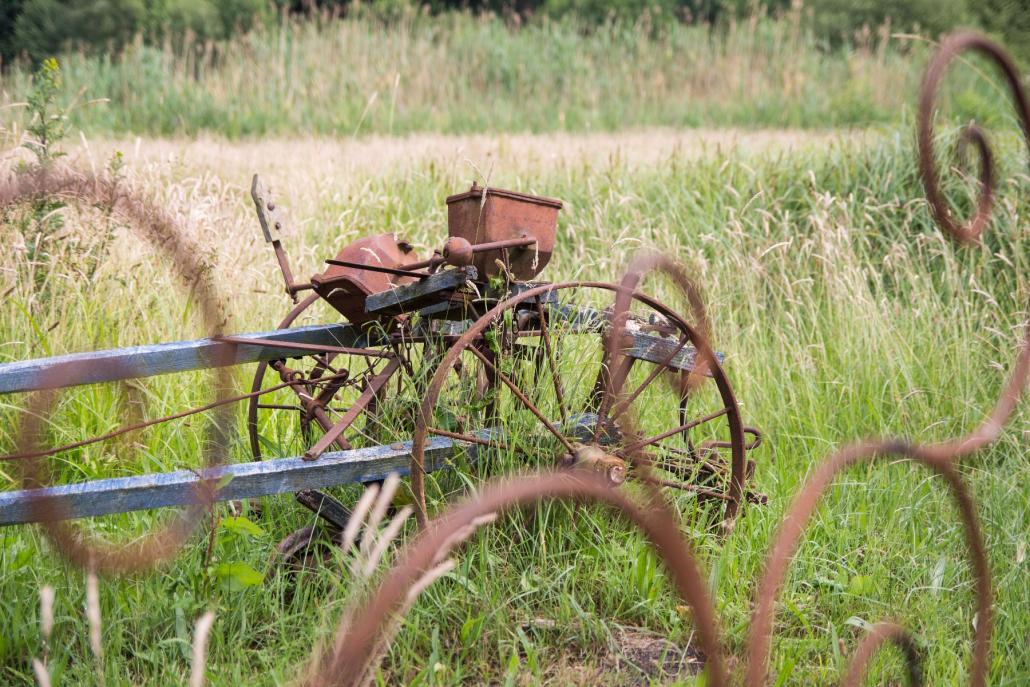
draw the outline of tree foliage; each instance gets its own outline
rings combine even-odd
[[[617,18],[634,20],[646,15],[649,21],[700,21],[716,23],[760,11],[776,14],[799,6],[805,26],[830,46],[853,40],[859,33],[888,24],[895,31],[916,31],[934,37],[960,26],[976,25],[994,34],[1024,59],[1030,57],[1030,12],[1026,12],[1025,0],[909,0],[899,3],[892,0],[804,0],[800,6],[793,0],[175,0],[4,0],[0,5],[0,56],[6,63],[23,54],[36,63],[67,48],[81,48],[93,51],[115,51],[138,35],[151,42],[188,36],[201,41],[224,39],[280,12],[330,12],[341,15],[360,9],[390,21],[419,5],[436,12],[460,9],[518,15],[523,17],[576,15],[585,26]]]
[[[150,41],[159,41],[168,36],[178,37],[188,33],[201,40],[229,38],[236,30],[247,28],[268,17],[273,7],[265,0],[4,0],[0,15],[0,55],[6,62],[19,55],[25,55],[36,63],[65,49],[80,48],[95,52],[116,51],[139,35]]]

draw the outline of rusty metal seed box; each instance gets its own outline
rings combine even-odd
[[[485,251],[476,255],[473,263],[481,277],[493,276],[501,272],[495,261],[503,259],[506,251],[511,275],[518,280],[532,280],[549,262],[554,247],[558,212],[562,207],[562,202],[556,199],[525,194],[507,190],[479,186],[474,182],[470,190],[447,198],[449,236],[462,238],[474,245],[521,238],[535,238],[537,243],[529,246]]]

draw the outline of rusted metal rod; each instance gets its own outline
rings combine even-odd
[[[507,386],[515,395],[545,426],[564,446],[570,453],[575,451],[571,443],[530,400],[514,382],[508,377],[484,354],[475,346],[469,346],[466,350],[471,352],[496,374],[498,379]]]
[[[292,381],[283,383],[258,391],[225,398],[194,408],[135,424],[121,427],[105,434],[91,437],[81,441],[71,443],[57,447],[30,452],[4,455],[0,456],[0,461],[8,461],[44,457],[105,441],[125,434],[159,424],[208,411],[215,408],[279,390],[292,385]]]
[[[686,345],[690,340],[683,336],[678,346],[674,348],[661,364],[655,365],[647,377],[630,395],[623,399],[618,401],[611,409],[611,416],[613,420],[618,418],[654,380],[662,371],[671,371],[669,366],[673,360]]]
[[[335,259],[328,259],[324,261],[331,265],[382,273],[400,276],[411,277],[423,279],[431,275],[426,273],[414,271],[409,269],[394,268],[378,265],[372,265],[353,262]]]
[[[698,495],[725,501],[730,500],[731,497],[725,493],[703,488],[694,484],[674,481],[650,476],[638,478],[637,479],[652,485],[659,486],[697,493]]]
[[[395,353],[387,351],[382,351],[371,349],[324,345],[256,338],[232,336],[225,336],[211,337],[216,341],[242,345],[265,346],[274,346],[279,348],[294,349],[301,351],[323,352],[370,357],[393,358]]]
[[[538,240],[532,236],[523,238],[509,239],[471,245],[471,252],[476,253],[504,249],[524,247],[535,244]],[[436,254],[431,258],[421,261],[401,266],[399,269],[405,271],[423,269],[446,262],[445,258]]]
[[[477,444],[503,450],[508,450],[508,446],[502,442],[475,436],[453,432],[434,427],[427,427],[426,431],[432,434],[465,442]]]
[[[364,410],[383,386],[393,375],[400,366],[400,359],[394,356],[387,364],[368,384],[366,388],[338,422],[328,428],[326,432],[316,443],[304,453],[304,460],[315,460],[324,453],[357,418],[360,413]]]
[[[639,449],[657,442],[694,427],[722,416],[729,412],[729,408],[725,408],[700,418],[696,419],[672,429],[634,443],[624,448],[622,451],[628,454]]]

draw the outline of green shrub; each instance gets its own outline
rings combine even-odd
[[[80,1],[48,0],[26,0],[14,26],[14,45],[17,53],[26,53],[35,63],[69,45],[84,46],[96,49],[118,49],[131,39],[141,28],[146,14],[143,0],[92,0]]]
[[[14,42],[16,21],[22,9],[22,0],[6,0],[0,4],[0,61],[9,62],[15,57],[15,46]]]
[[[568,15],[574,15],[587,23],[600,23],[613,18],[636,18],[647,12],[653,17],[664,17],[673,18],[677,17],[680,4],[677,0],[544,0],[540,6],[540,11],[549,16],[558,17]]]
[[[806,15],[811,17],[811,25],[817,37],[835,44],[850,40],[856,32],[866,27],[873,29],[889,21],[893,31],[916,31],[936,37],[957,27],[969,23],[972,18],[966,0],[907,0],[903,2],[893,2],[885,0],[808,0],[804,5]]]
[[[1019,66],[1025,70],[1030,69],[1030,13],[1025,0],[979,0],[971,4],[971,10],[978,23],[1004,43],[1006,48],[1011,51],[1020,62]]]
[[[23,0],[16,0],[10,7],[0,10],[0,40],[8,24],[12,36],[8,53],[0,55],[7,60],[18,54],[26,54],[35,63],[70,47],[80,47],[92,52],[117,50],[141,33],[154,42],[170,34],[174,39],[189,34],[201,40],[220,40],[228,38],[240,29],[246,29],[270,16],[272,4],[266,0]],[[8,16],[16,12],[18,18],[11,20]]]
[[[154,0],[151,5],[147,22],[147,33],[151,40],[157,40],[164,37],[168,31],[175,37],[181,37],[187,34],[203,39],[210,37],[210,33],[216,29],[220,29],[220,20],[216,8],[207,0]]]
[[[26,129],[29,137],[22,145],[34,153],[38,166],[48,166],[55,159],[64,155],[55,146],[67,135],[68,127],[66,113],[57,102],[60,85],[60,68],[56,58],[47,58],[42,63],[40,69],[34,74],[32,90],[27,100],[30,119]]]
[[[250,29],[257,23],[264,21],[269,16],[272,5],[264,0],[211,0],[212,4],[216,7],[221,30],[220,39],[226,39],[238,32]]]
[[[634,21],[645,15],[654,23],[672,20],[713,23],[754,15],[755,11],[773,15],[791,10],[797,0],[364,0],[358,3],[353,0],[0,0],[0,59],[8,63],[18,54],[26,54],[35,62],[75,45],[97,52],[118,47],[142,33],[150,43],[188,35],[202,42],[227,39],[236,33],[268,20],[278,12],[328,11],[369,15],[388,21],[417,12],[423,5],[438,13],[465,7],[472,10],[554,17],[574,16],[585,29],[615,19]],[[894,31],[917,31],[934,37],[963,25],[977,25],[993,33],[1022,58],[1030,58],[1030,14],[1023,0],[827,0],[802,0],[801,9],[814,38],[835,46],[849,41],[865,27],[875,28],[889,21]]]

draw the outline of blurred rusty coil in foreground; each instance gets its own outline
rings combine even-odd
[[[72,169],[45,167],[9,175],[0,186],[0,210],[31,201],[51,199],[88,204],[101,207],[123,221],[164,257],[181,282],[190,288],[204,327],[213,335],[221,334],[224,320],[216,288],[196,248],[189,243],[181,226],[171,214],[157,207],[149,197],[132,191],[117,180],[78,172]],[[196,500],[181,516],[145,537],[122,545],[112,545],[90,536],[67,520],[55,500],[43,497],[33,500],[31,505],[46,535],[65,558],[77,565],[89,568],[101,574],[125,574],[149,569],[171,558],[186,541],[214,502],[214,485],[202,480],[195,492]],[[77,375],[77,366],[105,364],[93,361],[55,364],[47,373],[46,389],[30,395],[18,433],[17,453],[23,457],[23,488],[34,489],[48,486],[49,478],[44,459],[47,449],[43,445],[49,416],[59,396],[55,388],[63,386],[64,378]],[[229,398],[231,378],[228,368],[217,364],[210,371],[211,388],[218,406],[212,410],[213,419],[206,437],[204,456],[205,468],[211,468],[222,462],[227,453],[231,411],[225,403]]]

